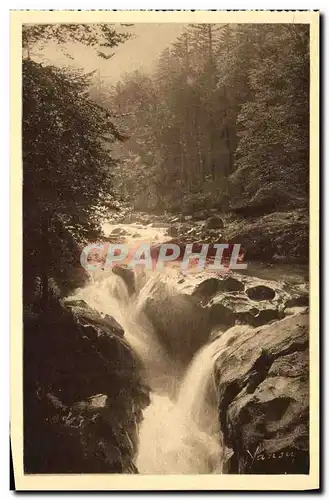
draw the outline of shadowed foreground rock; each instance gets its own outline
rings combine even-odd
[[[225,447],[232,450],[232,456],[225,466],[224,473],[255,474],[307,474],[309,467],[309,385],[308,314],[297,314],[266,326],[255,329],[245,326],[235,326],[222,334],[224,349],[216,361],[215,369],[219,414]]]
[[[114,319],[107,316],[103,318],[82,301],[74,301],[62,306],[56,305],[45,315],[29,315],[24,318],[24,468],[26,473],[137,473],[134,458],[137,448],[138,425],[142,417],[142,411],[149,403],[149,391],[141,382],[139,374],[139,363],[124,340],[124,332]]]

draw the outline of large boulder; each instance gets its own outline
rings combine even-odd
[[[135,281],[135,275],[133,270],[128,267],[124,265],[117,265],[113,267],[112,272],[117,275],[121,277],[127,288],[129,296],[130,295],[134,294],[136,290]]]
[[[287,212],[276,212],[258,217],[254,219],[234,219],[226,221],[225,234],[227,243],[236,243],[241,244],[245,251],[245,257],[247,261],[286,262],[308,263],[309,245],[309,213],[305,210],[300,209]]]
[[[247,295],[250,299],[255,301],[272,300],[275,298],[275,290],[272,288],[268,286],[264,285],[256,285],[258,286],[253,286],[247,289],[246,292]]]
[[[197,273],[178,280],[177,285],[183,294],[193,297],[202,306],[209,309],[208,321],[212,330],[220,329],[224,330],[236,324],[248,324],[255,327],[280,319],[287,315],[291,315],[298,311],[304,311],[308,305],[308,298],[307,287],[302,288],[298,285],[288,285],[284,282],[276,282],[248,276],[243,276],[236,273],[221,276],[207,275],[203,273]]]
[[[243,326],[236,326],[226,331],[221,338],[223,348],[216,361],[215,372],[219,417],[225,447],[231,457],[225,465],[223,472],[237,474],[308,474],[309,468],[309,387],[308,383],[309,371],[308,331],[309,321],[307,314],[298,314],[256,329]]]
[[[170,227],[170,223],[161,221],[156,221],[158,222],[153,222],[151,225],[151,227],[156,228],[168,228]]]
[[[193,217],[194,219],[199,221],[199,220],[201,221],[206,220],[207,216],[207,211],[198,211],[200,212],[195,212],[193,215]]]
[[[149,402],[148,389],[141,380],[141,364],[124,339],[124,331],[113,318],[108,316],[104,318],[83,301],[69,300],[63,305],[55,304],[46,314],[25,315],[24,320],[24,469],[26,473],[137,473],[134,463],[138,442],[136,430],[142,418],[142,410]]]

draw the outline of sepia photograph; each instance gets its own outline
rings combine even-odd
[[[318,337],[318,256],[309,246],[318,242],[318,44],[319,12],[262,12],[258,13],[210,12],[166,12],[102,12],[19,12],[11,13],[16,27],[12,49],[12,86],[15,91],[15,119],[17,124],[12,165],[15,176],[15,247],[22,271],[15,270],[15,330],[12,322],[12,358],[21,372],[11,389],[21,406],[12,411],[11,439],[24,482],[40,480],[43,489],[61,489],[57,478],[84,490],[84,478],[94,478],[94,489],[103,489],[96,477],[107,477],[106,490],[121,481],[117,489],[243,489],[243,478],[254,477],[254,489],[283,489],[288,478],[297,490],[312,477],[313,489],[318,483]]]

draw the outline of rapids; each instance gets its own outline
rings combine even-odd
[[[96,277],[95,275],[91,284],[78,291],[76,298],[85,300],[90,306],[105,314],[113,316],[124,328],[126,340],[141,360],[145,369],[145,381],[151,388],[151,404],[144,411],[144,418],[139,430],[139,450],[136,459],[136,464],[140,473],[149,474],[221,473],[223,458],[213,375],[213,367],[216,356],[224,346],[220,339],[201,348],[187,366],[183,366],[173,360],[157,338],[155,329],[143,310],[143,303],[158,290],[155,284],[162,280],[163,276],[151,274],[147,276],[141,272],[136,274],[136,292],[131,297],[122,278],[110,271],[104,271]],[[165,278],[167,294],[174,288],[177,278],[173,273]]]

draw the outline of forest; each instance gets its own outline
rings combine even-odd
[[[48,300],[48,282],[53,279],[62,292],[81,283],[81,270],[77,271],[78,250],[83,242],[100,239],[101,223],[114,211],[122,207],[154,213],[200,214],[216,209],[222,214],[259,216],[296,209],[306,211],[308,206],[309,34],[307,25],[282,24],[260,25],[226,25],[204,24],[188,25],[177,41],[162,53],[152,75],[138,71],[124,75],[116,85],[97,80],[97,75],[69,67],[58,67],[33,60],[33,49],[54,40],[60,47],[69,41],[94,47],[100,57],[110,57],[100,50],[112,50],[129,38],[130,34],[105,25],[26,25],[23,31],[23,147],[24,175],[24,258],[26,262],[24,284],[25,293],[35,293],[36,284],[44,290],[43,302]],[[40,254],[38,241],[49,250]],[[303,252],[307,245],[304,225]]]

